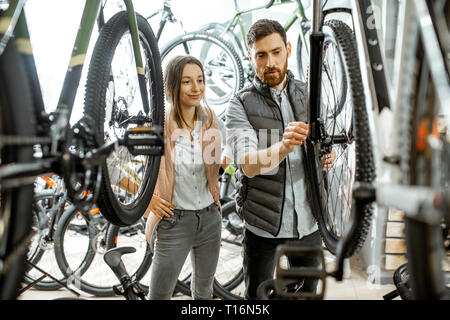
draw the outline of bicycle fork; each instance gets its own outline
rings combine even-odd
[[[308,137],[311,141],[316,142],[320,141],[321,137],[320,118],[321,79],[322,67],[322,54],[324,35],[322,31],[322,0],[315,0],[313,6],[313,29],[310,38],[310,62],[308,87],[309,97],[308,101],[310,129]]]
[[[344,235],[338,245],[336,255],[336,268],[334,271],[327,273],[323,251],[321,247],[313,248],[292,243],[278,247],[276,258],[277,263],[276,272],[276,279],[274,282],[275,292],[281,297],[292,299],[323,299],[325,290],[326,276],[333,276],[340,282],[343,277],[344,262],[354,234],[362,222],[363,216],[362,212],[367,204],[375,201],[375,190],[374,185],[356,182],[353,190],[352,207],[352,212],[353,218],[348,228],[344,231]],[[314,0],[313,11],[312,32],[310,36],[310,61],[308,89],[309,95],[308,103],[310,128],[308,138],[313,144],[320,144],[322,148],[331,147],[325,143],[327,138],[320,119],[321,101],[321,89],[322,55],[324,39],[324,35],[322,31],[323,20],[324,14],[322,10],[323,0]],[[304,292],[298,291],[294,293],[283,290],[283,286],[290,281],[297,279],[306,279],[313,278],[319,280],[322,284],[320,292]],[[282,267],[281,261],[284,256],[294,258],[308,256],[317,258],[319,262],[319,267],[286,268]]]

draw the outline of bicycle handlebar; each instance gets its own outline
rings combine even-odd
[[[274,3],[275,0],[268,0],[270,1],[266,4],[265,8],[267,9],[271,7]]]

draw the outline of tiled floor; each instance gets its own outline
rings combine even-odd
[[[328,278],[326,283],[325,300],[382,300],[384,295],[393,290],[396,286],[392,285],[376,285],[367,280],[367,277],[363,271],[357,268],[352,267],[350,277],[340,282],[337,281],[331,278]],[[21,295],[19,299],[24,300],[43,300],[67,297],[75,297],[75,295],[67,290],[63,289],[55,291],[42,291],[31,289]],[[99,298],[93,297],[82,293],[81,298],[94,300],[101,299],[105,299],[109,300],[116,299],[121,300],[121,297]],[[189,300],[190,297],[178,294],[173,298],[179,300]]]

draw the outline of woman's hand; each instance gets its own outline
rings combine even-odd
[[[155,215],[161,219],[165,216],[168,217],[172,216],[175,213],[170,209],[175,209],[175,205],[161,198],[157,195],[153,195],[150,203],[149,206],[150,211]]]

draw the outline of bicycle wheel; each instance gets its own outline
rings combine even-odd
[[[450,161],[449,145],[450,141],[450,133],[444,125],[439,129],[439,103],[436,93],[436,88],[431,76],[429,63],[425,56],[422,39],[410,40],[411,47],[405,51],[405,75],[400,92],[404,92],[399,107],[403,120],[399,128],[399,134],[402,142],[400,146],[402,177],[402,183],[409,185],[448,189],[450,177],[443,169]],[[430,224],[405,216],[405,232],[408,264],[407,269],[411,290],[410,299],[450,299],[450,255],[449,247],[445,245],[448,235],[448,223],[442,218],[442,223]],[[435,148],[430,141],[432,137],[442,143],[442,148]],[[417,33],[411,32],[410,37],[418,37]]]
[[[94,260],[96,257],[96,252],[101,250],[97,245],[97,240],[102,233],[100,227],[97,227],[92,214],[90,213],[82,213],[76,210],[75,206],[71,205],[64,213],[61,217],[58,223],[55,234],[55,243],[54,247],[56,260],[60,269],[63,274],[68,285],[72,285],[88,293],[94,294],[86,284],[83,277],[88,270],[93,265],[100,264],[99,260]]]
[[[351,219],[352,187],[355,180],[366,182],[372,182],[375,175],[370,135],[367,134],[368,122],[355,39],[350,28],[343,22],[335,20],[326,21],[326,26],[335,41],[324,47],[323,64],[330,67],[322,69],[321,97],[322,103],[320,119],[323,126],[323,131],[330,139],[333,150],[337,154],[333,169],[323,170],[322,149],[322,142],[314,143],[307,139],[307,179],[312,201],[312,209],[318,224],[320,233],[328,250],[335,255],[337,244],[343,234],[346,226]],[[371,205],[367,205],[364,209],[362,222],[357,227],[348,252],[344,253],[350,258],[362,245],[367,234],[373,209]],[[337,113],[338,100],[337,93],[341,92],[336,88],[343,76],[339,73],[345,73],[349,94],[341,111]],[[343,57],[343,68],[336,61],[336,54]],[[342,138],[339,145],[336,137]]]
[[[142,217],[137,223],[128,227],[120,227],[113,224],[109,225],[106,235],[106,246],[107,250],[117,247],[130,246],[136,248],[136,253],[124,255],[122,259],[126,267],[129,274],[138,281],[138,284],[144,292],[148,293],[148,286],[150,279],[148,271],[152,262],[153,253],[145,238],[145,221]],[[119,285],[119,281],[114,285]],[[113,290],[111,285],[111,290]]]
[[[208,23],[202,26],[197,30],[200,32],[207,32],[212,33],[217,36],[220,37],[228,43],[232,44],[233,48],[238,48],[234,51],[244,56],[246,54],[238,36],[231,30],[225,31],[226,26],[228,25],[229,21],[226,21],[224,24],[212,22],[214,23]]]
[[[324,53],[336,52],[335,53],[333,61],[324,60],[323,69],[323,75],[329,77],[328,81],[336,82],[334,88],[338,92],[334,94],[336,101],[333,109],[333,113],[328,115],[330,117],[337,116],[343,109],[346,103],[348,88],[348,82],[346,78],[346,73],[341,71],[344,70],[344,57],[341,50],[338,49],[339,44],[336,39],[334,30],[330,23],[325,23],[322,29],[324,36],[324,40],[323,49]],[[300,81],[308,82],[309,56],[309,52],[304,42],[303,36],[300,32],[298,39],[296,60],[297,58],[297,67]],[[303,28],[305,35],[305,40],[308,41],[310,33],[310,22],[303,23]],[[339,70],[338,74],[334,73]]]
[[[95,126],[97,143],[102,144],[109,139],[122,138],[127,130],[139,126],[158,126],[163,127],[164,115],[164,100],[163,83],[159,51],[155,37],[147,21],[141,16],[137,14],[137,21],[141,51],[143,57],[145,77],[150,105],[150,114],[144,114],[143,104],[140,98],[140,92],[127,16],[127,12],[119,12],[108,21],[101,30],[100,34],[94,49],[87,79],[84,112],[87,117],[93,119]],[[135,223],[141,217],[148,206],[154,190],[159,169],[160,156],[132,156],[123,145],[119,150],[110,155],[106,162],[102,164],[102,182],[97,204],[104,215],[109,221],[119,226],[127,226]]]
[[[33,187],[32,182],[30,185],[14,187],[2,185],[0,199],[0,219],[2,227],[0,234],[0,260],[4,263],[0,275],[0,299],[16,299],[18,290],[24,274],[24,265],[27,246],[23,242],[30,233],[32,218],[31,212],[33,193]],[[0,136],[35,136],[35,122],[32,107],[32,99],[24,66],[21,62],[23,58],[18,54],[14,40],[10,40],[0,58]],[[2,166],[12,163],[31,163],[33,159],[33,150],[32,145],[1,145],[0,152],[0,162]]]
[[[179,36],[174,39],[165,46],[161,53],[161,57],[163,64],[163,68],[174,56],[181,55],[191,55],[198,58],[202,63],[204,68],[206,79],[206,89],[205,96],[208,103],[218,116],[221,116],[227,106],[228,102],[231,98],[244,84],[244,74],[240,58],[230,44],[211,33],[203,32],[196,32]],[[207,51],[202,54],[202,48],[209,47]]]
[[[28,249],[27,260],[34,265],[35,265],[47,272],[54,277],[61,280],[65,276],[61,273],[54,256],[54,237],[49,237],[49,230],[57,225],[52,225],[53,218],[57,224],[57,220],[61,216],[64,209],[64,203],[59,202],[64,200],[53,190],[44,190],[34,195],[34,201],[32,211],[33,218],[32,229],[36,231],[34,236]],[[33,285],[33,288],[43,290],[55,290],[61,287],[59,283],[47,277]],[[24,282],[28,284],[32,283],[44,274],[27,263],[24,278]]]

